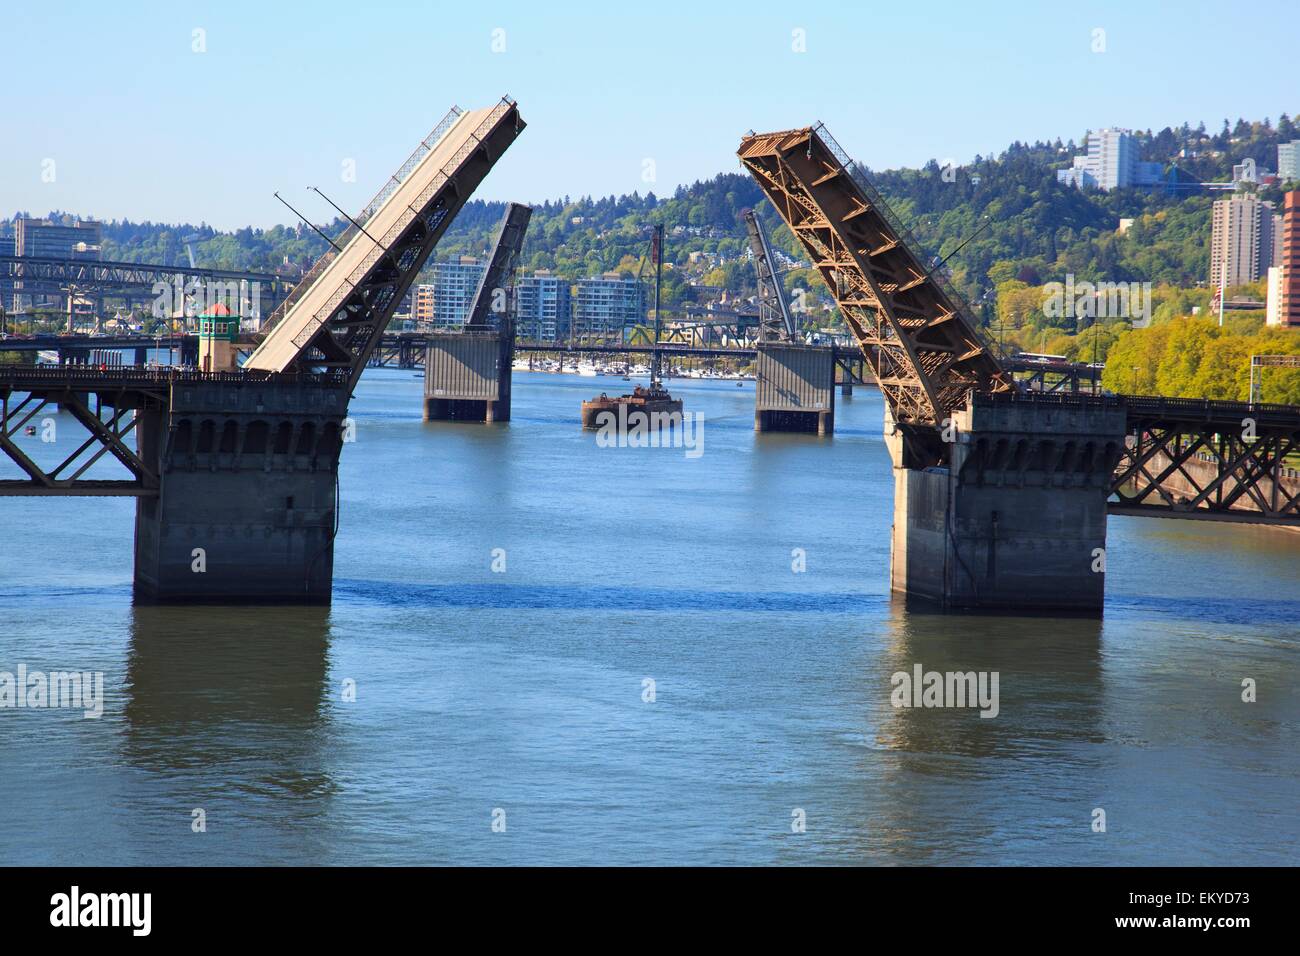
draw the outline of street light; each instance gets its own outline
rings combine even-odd
[[[1137,366],[1133,366],[1132,368],[1133,374],[1133,385],[1131,394],[1136,395],[1137,393],[1137,384],[1138,374],[1141,370],[1141,367]]]

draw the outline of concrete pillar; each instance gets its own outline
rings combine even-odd
[[[429,335],[425,358],[424,421],[449,420],[493,423],[509,421],[511,410],[511,388],[513,335],[494,332],[490,333],[444,333]]]
[[[1064,402],[1031,393],[1008,400],[981,398],[954,414],[948,466],[917,469],[902,467],[902,439],[886,421],[886,440],[895,464],[895,502],[891,546],[891,589],[954,608],[1100,613],[1103,606],[1107,500],[1110,477],[1123,447],[1126,417],[1122,406],[1114,402]]]
[[[834,419],[835,364],[833,350],[790,343],[763,343],[758,346],[755,368],[755,431],[815,432],[820,435],[832,435]]]
[[[139,411],[139,454],[158,473],[159,493],[137,501],[134,594],[140,602],[328,604],[331,598],[333,546],[337,517],[337,469],[346,405],[346,389],[320,384],[182,382],[174,384],[166,407]]]

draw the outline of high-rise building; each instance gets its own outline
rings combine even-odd
[[[1056,172],[1058,181],[1079,188],[1088,186],[1107,191],[1117,188],[1155,185],[1163,177],[1163,164],[1156,162],[1140,162],[1137,158],[1137,143],[1131,132],[1125,129],[1106,128],[1088,133],[1087,154],[1074,157],[1072,168]]]
[[[1249,198],[1218,199],[1213,205],[1209,281],[1214,288],[1222,284],[1228,287],[1254,282],[1266,274],[1269,267],[1279,263],[1281,250],[1276,247],[1279,229],[1275,222],[1272,203]]]
[[[1107,190],[1128,186],[1132,182],[1136,160],[1136,148],[1132,135],[1126,130],[1108,128],[1090,133],[1088,139],[1088,155],[1095,163],[1095,175],[1100,189]]]
[[[637,324],[645,318],[642,285],[632,277],[616,272],[610,272],[598,277],[579,280],[573,306],[574,329],[578,334],[621,335],[624,328]]]
[[[14,224],[13,248],[11,254],[22,257],[99,260],[102,224],[96,221],[77,220],[67,224],[49,219],[18,218]],[[6,285],[5,294],[12,293],[12,305],[15,312],[31,305],[57,301],[59,296],[46,293],[27,293],[23,292],[24,282],[16,280]]]
[[[1289,181],[1300,181],[1300,138],[1287,143],[1279,144],[1277,165],[1279,178],[1284,182]]]
[[[571,313],[571,294],[568,280],[555,276],[548,270],[538,270],[533,275],[519,279],[515,285],[516,327],[518,337],[540,341],[552,341],[568,336]]]
[[[18,218],[15,223],[15,256],[71,259],[100,259],[101,223],[94,221],[76,221],[68,225],[48,219]]]
[[[1300,189],[1285,193],[1282,219],[1283,223],[1280,262],[1280,282],[1278,312],[1278,324],[1293,327],[1300,327]]]
[[[1267,270],[1266,289],[1266,325],[1271,326],[1281,325],[1281,305],[1284,287],[1283,282],[1283,269],[1279,266],[1272,266]]]
[[[432,313],[426,320],[436,326],[443,327],[463,325],[472,305],[473,298],[487,266],[487,262],[468,256],[462,256],[458,259],[438,262],[433,265],[433,302]],[[420,308],[418,287],[415,307],[417,311],[417,322]]]
[[[434,305],[435,301],[434,284],[420,284],[413,287],[412,296],[411,316],[417,326],[424,327],[432,326],[434,320],[435,310]]]

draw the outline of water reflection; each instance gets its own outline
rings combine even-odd
[[[896,708],[882,695],[874,748],[861,770],[873,776],[879,788],[870,801],[871,824],[857,833],[855,853],[882,861],[958,863],[989,859],[990,850],[1003,862],[1015,862],[1056,825],[1084,832],[1092,794],[1075,790],[1060,792],[1060,780],[1093,781],[1102,774],[1103,684],[1100,620],[1084,618],[1011,618],[991,615],[953,616],[898,598],[890,604],[889,637],[879,664],[882,688],[896,671],[912,672],[918,662],[925,671],[998,673],[997,717],[981,718],[979,707]]]
[[[1027,755],[1061,741],[1102,741],[1101,620],[1083,617],[1017,617],[945,614],[923,604],[897,598],[891,602],[888,645],[880,667],[889,675],[922,665],[924,671],[998,673],[998,716],[982,719],[977,708],[931,707],[894,708],[891,704],[879,731],[879,744],[904,753],[938,753],[980,757]]]
[[[269,794],[326,794],[335,789],[321,760],[330,722],[327,683],[330,611],[321,608],[141,607],[133,608],[126,680],[124,757],[135,767],[162,774],[219,779],[233,787]]]

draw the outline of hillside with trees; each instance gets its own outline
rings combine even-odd
[[[1127,323],[1047,314],[1044,287],[1072,275],[1074,281],[1151,283],[1155,325],[1206,308],[1212,196],[1164,189],[1079,190],[1057,183],[1055,174],[1084,149],[1077,142],[1014,143],[1001,153],[946,170],[933,161],[922,167],[869,173],[929,254],[946,258],[950,275],[992,337],[1016,348],[1103,360]],[[648,227],[663,222],[668,232],[664,301],[670,311],[687,303],[711,301],[721,293],[752,296],[755,284],[740,211],[757,207],[776,245],[796,263],[783,274],[787,289],[806,288],[829,310],[830,300],[816,272],[807,268],[801,248],[748,176],[726,173],[677,189],[670,198],[647,194],[552,199],[535,205],[522,259],[523,270],[547,269],[572,280],[612,270],[636,273],[648,248]],[[187,262],[182,237],[197,232],[196,256],[202,266],[267,271],[289,265],[300,271],[327,248],[325,241],[304,225],[219,232],[205,225],[114,222],[104,224],[104,258],[169,263]],[[1135,132],[1141,160],[1162,163],[1169,177],[1184,182],[1229,181],[1233,165],[1252,158],[1260,169],[1276,166],[1277,145],[1300,136],[1295,125],[1285,113],[1277,122],[1237,120],[1210,134],[1204,124]],[[439,258],[483,254],[491,244],[505,204],[473,200],[463,209],[437,249]],[[1259,188],[1259,198],[1279,201],[1282,189]],[[1260,298],[1261,284],[1233,293]],[[323,227],[334,235],[346,224],[337,219]],[[836,321],[833,310],[817,314],[822,324]]]

